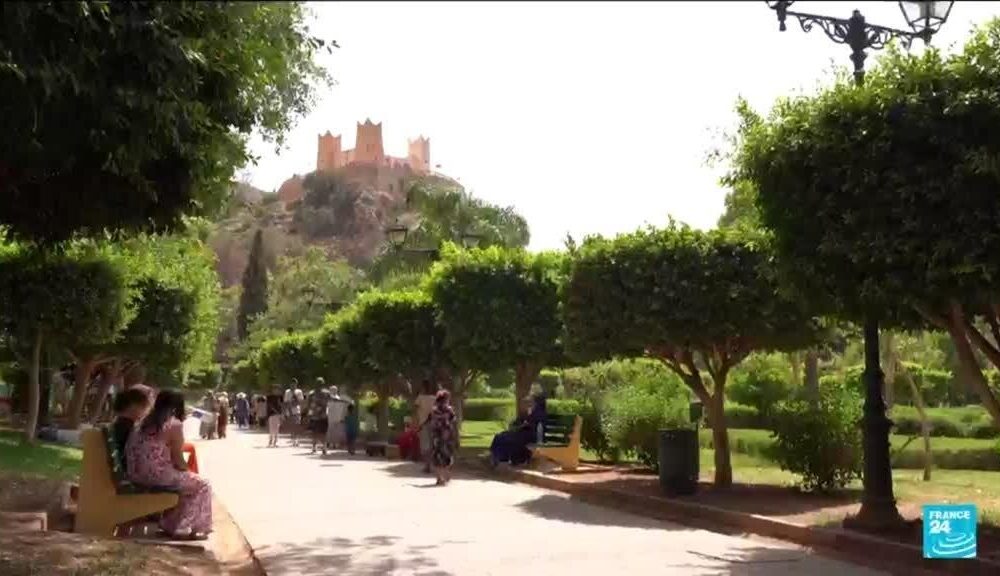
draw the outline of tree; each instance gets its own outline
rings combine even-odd
[[[43,346],[61,347],[71,343],[105,342],[113,339],[126,321],[127,292],[121,271],[106,261],[94,259],[75,259],[68,256],[27,249],[20,252],[6,255],[0,262],[0,311],[0,327],[12,348],[27,357],[29,410],[24,432],[25,442],[34,442],[39,411],[40,391],[39,375]]]
[[[559,292],[562,258],[554,253],[531,254],[521,249],[505,249],[497,246],[473,250],[460,250],[448,244],[441,261],[434,265],[429,281],[429,290],[445,332],[445,346],[455,365],[482,371],[489,371],[511,367],[515,369],[515,388],[518,399],[525,397],[542,368],[561,359],[561,336],[563,329],[559,306]]]
[[[184,233],[165,236],[143,234],[113,242],[78,240],[67,246],[68,253],[77,257],[106,260],[122,272],[128,295],[129,304],[123,330],[107,341],[86,340],[66,343],[66,348],[75,363],[75,385],[69,413],[69,427],[78,425],[91,376],[99,367],[104,369],[105,377],[90,412],[92,419],[99,417],[99,408],[110,387],[127,378],[124,384],[144,380],[162,385],[178,384],[184,381],[183,374],[203,370],[212,364],[213,348],[219,325],[220,290],[212,253],[190,227]]]
[[[843,76],[815,95],[779,101],[768,117],[741,126],[729,181],[744,181],[756,188],[762,221],[774,233],[776,248],[791,280],[810,298],[848,319],[872,318],[889,327],[939,327],[952,338],[965,376],[971,382],[996,423],[1000,424],[1000,402],[985,378],[974,349],[978,348],[995,365],[1000,366],[1000,263],[995,256],[1000,248],[1000,197],[995,192],[1000,184],[1000,172],[992,161],[1000,152],[1000,139],[990,127],[1000,126],[1000,110],[992,96],[1000,78],[1000,21],[995,20],[974,33],[962,52],[948,57],[933,49],[917,57],[890,50],[860,88]]]
[[[726,382],[730,370],[754,351],[795,349],[810,341],[814,334],[813,321],[795,300],[784,297],[772,267],[772,258],[764,237],[730,231],[699,232],[673,224],[664,229],[639,231],[609,240],[598,237],[586,239],[572,262],[564,298],[568,353],[580,361],[615,357],[629,358],[644,355],[657,359],[678,374],[707,409],[715,448],[715,484],[726,487],[733,481],[724,408]]]
[[[308,388],[316,378],[326,375],[325,363],[320,352],[318,332],[285,335],[267,342],[262,346],[256,360],[259,379],[270,387],[283,385],[287,386],[292,379],[298,380],[301,385]]]
[[[438,248],[445,242],[461,243],[463,236],[474,233],[479,239],[478,246],[482,248],[497,246],[509,248],[525,248],[531,238],[527,221],[511,207],[500,207],[473,196],[456,183],[449,182],[434,178],[425,178],[414,183],[409,189],[405,209],[398,219],[412,223],[412,228],[407,235],[407,244],[427,248]],[[426,273],[433,261],[425,257],[414,258],[409,252],[390,249],[379,255],[371,265],[370,276],[377,282],[388,275],[401,272]]]
[[[250,160],[246,140],[254,131],[279,144],[294,120],[310,109],[317,81],[329,80],[313,59],[324,43],[307,32],[303,7],[298,3],[116,3],[84,2],[5,2],[0,13],[0,116],[5,119],[5,136],[0,144],[0,220],[15,237],[51,243],[66,240],[78,233],[99,234],[106,230],[163,229],[181,224],[181,215],[221,208],[230,189],[233,170]]]
[[[264,258],[264,253],[262,232],[258,229],[254,236],[247,265],[244,272],[237,320],[238,324],[238,335],[241,340],[245,340],[249,334],[250,326],[258,317],[267,311],[268,285],[268,276]]]
[[[302,255],[282,257],[268,283],[267,310],[250,325],[248,336],[232,354],[237,358],[242,358],[258,349],[264,341],[284,335],[290,330],[297,332],[305,332],[319,329],[323,324],[325,317],[351,301],[355,295],[365,284],[363,274],[343,260],[331,261],[323,249],[312,245]]]

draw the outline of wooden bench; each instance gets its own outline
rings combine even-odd
[[[109,447],[113,442],[106,428],[83,430],[81,437],[84,452],[74,530],[79,533],[107,537],[114,536],[116,526],[173,508],[180,502],[177,493],[166,489],[145,487],[129,483],[124,477],[124,472],[113,456]]]
[[[536,445],[532,448],[532,458],[546,458],[559,464],[564,471],[575,471],[579,465],[579,457],[581,445],[582,417],[578,415],[548,415],[544,423],[544,442]]]

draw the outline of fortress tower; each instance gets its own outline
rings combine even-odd
[[[405,158],[390,157],[385,154],[382,136],[382,123],[374,124],[369,118],[363,123],[357,123],[356,141],[353,149],[343,150],[341,135],[334,136],[328,131],[318,137],[316,171],[330,171],[345,167],[350,164],[359,164],[390,168],[394,170],[411,170],[419,174],[428,174],[431,170],[429,139],[421,135],[416,140],[408,140],[408,152]]]
[[[332,135],[328,130],[324,135],[318,135],[317,170],[330,171],[345,165],[341,146],[341,137]]]
[[[408,140],[408,158],[409,164],[414,171],[421,173],[428,173],[430,170],[430,148],[429,139],[421,135],[415,140]]]
[[[384,164],[385,158],[382,137],[382,128],[381,123],[373,124],[368,118],[364,124],[357,123],[357,133],[353,161],[358,163],[380,165]]]

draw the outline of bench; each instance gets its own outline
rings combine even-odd
[[[579,456],[581,445],[582,417],[578,415],[548,415],[545,419],[543,443],[535,445],[532,449],[532,458],[540,457],[549,459],[560,465],[564,471],[575,471],[579,465]]]
[[[365,452],[368,457],[377,456],[381,456],[390,459],[399,459],[400,455],[399,450],[399,446],[385,441],[370,441],[365,443]]]
[[[179,503],[178,493],[167,489],[145,487],[129,483],[124,477],[124,470],[113,454],[113,440],[106,428],[84,430],[81,436],[84,451],[74,532],[105,537],[114,536],[116,526],[173,508]]]

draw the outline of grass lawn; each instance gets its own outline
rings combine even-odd
[[[9,429],[0,429],[0,470],[9,473],[14,473],[30,476],[42,476],[48,478],[71,480],[78,476],[82,458],[82,451],[76,448],[38,442],[32,446],[21,444],[22,433]]]
[[[988,471],[934,469],[931,482],[922,482],[922,471],[894,469],[893,473],[895,494],[900,501],[919,504],[928,503],[954,503],[969,502],[978,504],[981,521],[1000,526],[1000,472]],[[769,460],[761,456],[760,447],[770,443],[770,432],[763,430],[730,430],[734,479],[738,483],[794,486],[798,480],[796,475],[781,469]],[[483,421],[464,421],[461,436],[462,448],[470,453],[480,452],[488,447],[494,434],[503,429],[503,423]],[[980,449],[996,446],[995,440],[986,440],[955,438],[932,438],[931,445],[934,450]],[[700,471],[702,480],[711,481],[714,473],[713,449],[703,447],[701,451]],[[906,442],[908,436],[894,435],[892,439],[893,450],[897,449]],[[907,447],[906,451],[923,450],[916,440]],[[589,460],[596,460],[594,455],[585,451],[580,456]],[[858,480],[853,487],[860,488],[862,484]]]

